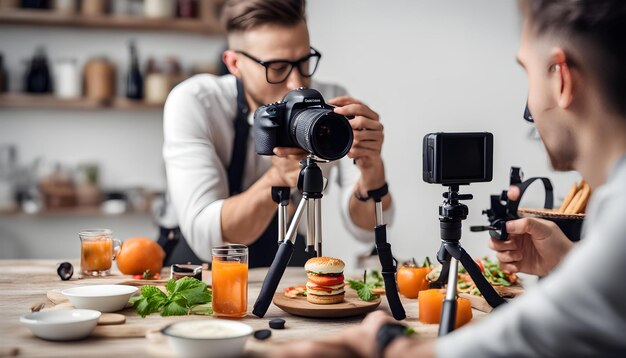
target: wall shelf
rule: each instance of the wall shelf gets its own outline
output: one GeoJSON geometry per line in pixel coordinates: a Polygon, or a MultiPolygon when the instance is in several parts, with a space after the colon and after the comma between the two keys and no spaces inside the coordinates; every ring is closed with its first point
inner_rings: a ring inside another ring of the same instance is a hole
{"type": "Polygon", "coordinates": [[[61,99],[49,94],[42,95],[9,93],[0,95],[0,108],[16,108],[39,109],[89,110],[100,109],[104,110],[108,109],[115,110],[162,110],[164,103],[152,103],[141,101],[135,101],[124,98],[117,98],[111,101],[98,101],[85,98],[75,99],[61,99]]]}
{"type": "Polygon", "coordinates": [[[80,14],[64,14],[49,10],[4,9],[0,13],[0,24],[7,24],[33,26],[71,27],[86,28],[118,29],[125,30],[141,30],[179,32],[200,34],[223,35],[224,32],[216,20],[211,22],[195,19],[153,19],[136,16],[119,16],[113,15],[91,16],[87,16],[80,14]]]}

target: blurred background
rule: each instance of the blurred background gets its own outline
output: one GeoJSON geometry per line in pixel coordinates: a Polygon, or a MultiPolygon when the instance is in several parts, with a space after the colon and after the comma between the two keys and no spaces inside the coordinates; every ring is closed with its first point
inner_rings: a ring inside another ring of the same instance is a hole
{"type": "MultiPolygon", "coordinates": [[[[134,236],[157,237],[156,217],[161,209],[166,182],[162,157],[162,105],[171,87],[196,73],[223,73],[220,56],[227,43],[217,20],[221,0],[48,0],[0,0],[0,258],[74,258],[79,257],[78,232],[87,228],[107,227],[121,240],[134,236]]],[[[339,84],[379,113],[385,126],[384,158],[389,185],[395,200],[396,216],[388,234],[397,259],[434,257],[439,245],[438,207],[444,187],[422,182],[421,137],[435,131],[491,131],[494,135],[494,181],[462,187],[462,192],[474,194],[474,200],[466,203],[471,213],[464,225],[463,246],[475,257],[489,254],[486,233],[469,233],[470,225],[487,224],[480,212],[489,206],[489,196],[507,188],[510,166],[521,166],[527,176],[547,176],[553,180],[558,205],[578,174],[553,172],[537,133],[522,118],[527,89],[525,73],[515,62],[521,24],[515,0],[447,0],[442,1],[308,0],[307,8],[311,42],[323,55],[316,79],[339,84]]],[[[357,266],[358,256],[370,251],[372,246],[358,243],[344,230],[339,215],[337,194],[331,186],[324,200],[324,254],[343,258],[351,269],[357,266]]],[[[522,206],[539,207],[544,200],[538,186],[525,197],[522,206]]]]}

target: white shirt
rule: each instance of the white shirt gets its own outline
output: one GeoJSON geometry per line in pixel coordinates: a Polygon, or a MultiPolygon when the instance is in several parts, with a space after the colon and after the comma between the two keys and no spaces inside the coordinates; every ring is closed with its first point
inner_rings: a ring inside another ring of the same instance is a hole
{"type": "Polygon", "coordinates": [[[614,166],[606,184],[596,190],[589,204],[583,232],[584,239],[577,244],[558,267],[535,287],[506,305],[499,307],[487,317],[438,340],[436,344],[436,357],[626,357],[626,289],[623,278],[626,273],[626,220],[624,183],[626,183],[626,154],[614,166]]]}
{"type": "MultiPolygon", "coordinates": [[[[224,200],[229,197],[227,171],[232,155],[234,136],[234,124],[237,108],[236,99],[237,95],[236,78],[231,75],[218,77],[210,74],[201,74],[180,83],[168,96],[164,109],[164,141],[163,152],[170,200],[177,217],[180,228],[189,245],[198,257],[210,261],[210,248],[224,244],[221,232],[221,211],[224,200]]],[[[344,157],[339,161],[319,164],[325,177],[330,179],[331,169],[338,170],[337,181],[341,189],[339,208],[346,228],[360,241],[373,242],[375,233],[357,227],[352,221],[349,214],[349,203],[360,174],[350,158],[344,157]]],[[[271,166],[271,156],[256,155],[252,127],[248,141],[242,186],[244,191],[260,178],[271,166]]],[[[345,90],[339,86],[315,83],[310,86],[316,89],[327,99],[347,94],[345,90]]],[[[292,199],[300,200],[299,193],[292,191],[292,199]]],[[[388,221],[392,216],[392,209],[385,212],[388,221]]],[[[248,121],[252,125],[253,113],[249,114],[248,121]]]]}

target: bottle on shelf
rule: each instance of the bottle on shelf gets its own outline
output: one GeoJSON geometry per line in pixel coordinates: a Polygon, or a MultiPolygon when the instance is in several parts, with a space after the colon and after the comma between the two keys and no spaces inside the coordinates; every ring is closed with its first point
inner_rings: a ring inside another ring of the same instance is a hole
{"type": "Polygon", "coordinates": [[[8,91],[8,74],[6,69],[4,65],[4,58],[2,53],[0,53],[0,93],[4,93],[8,91]]]}
{"type": "Polygon", "coordinates": [[[146,67],[145,90],[145,100],[147,103],[160,104],[164,103],[170,91],[170,78],[162,70],[154,59],[150,58],[146,67]]]}
{"type": "Polygon", "coordinates": [[[143,78],[139,66],[139,62],[136,48],[135,44],[132,40],[129,45],[130,55],[130,66],[127,77],[126,86],[126,97],[130,99],[139,100],[143,99],[144,95],[143,90],[143,78]]]}
{"type": "Polygon", "coordinates": [[[49,69],[47,56],[43,47],[39,47],[30,63],[28,71],[26,72],[25,81],[25,86],[26,92],[40,94],[52,92],[52,82],[49,69]]]}

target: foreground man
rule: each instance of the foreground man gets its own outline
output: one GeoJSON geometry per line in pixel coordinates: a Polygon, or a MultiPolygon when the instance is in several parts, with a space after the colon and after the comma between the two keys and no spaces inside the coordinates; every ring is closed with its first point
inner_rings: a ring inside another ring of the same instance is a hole
{"type": "Polygon", "coordinates": [[[573,247],[555,225],[541,220],[523,219],[507,223],[507,232],[513,233],[511,241],[491,243],[505,268],[517,271],[549,275],[533,289],[484,318],[435,341],[421,342],[404,336],[400,330],[390,328],[391,318],[381,312],[370,314],[360,326],[346,331],[340,336],[321,342],[298,343],[275,352],[279,357],[321,356],[398,357],[577,357],[601,357],[626,356],[626,291],[620,278],[626,271],[626,129],[626,0],[521,0],[520,5],[524,19],[518,62],[527,70],[529,82],[528,105],[554,168],[558,170],[578,170],[595,192],[588,207],[584,238],[581,243],[573,247]]]}

